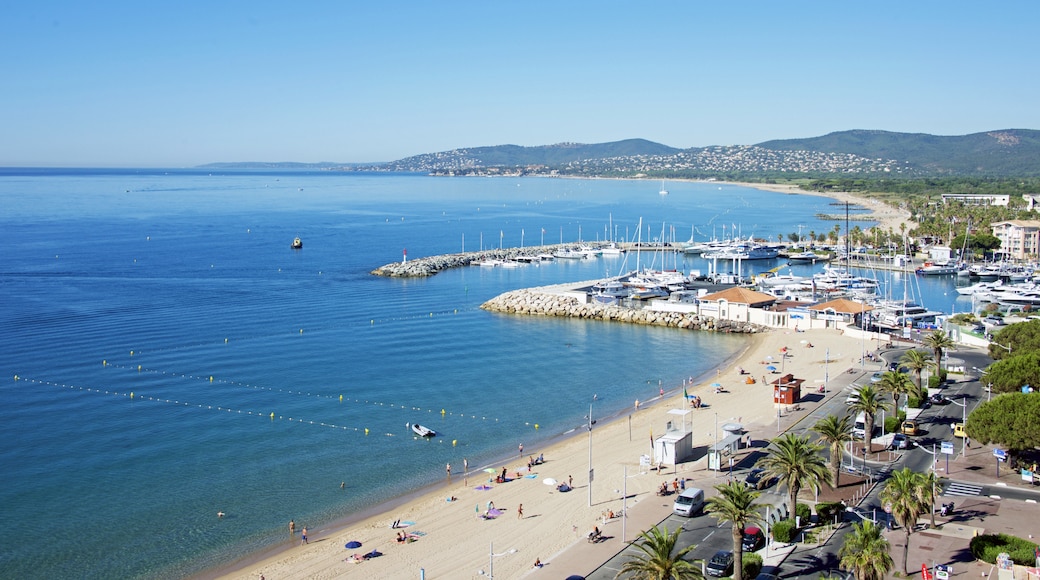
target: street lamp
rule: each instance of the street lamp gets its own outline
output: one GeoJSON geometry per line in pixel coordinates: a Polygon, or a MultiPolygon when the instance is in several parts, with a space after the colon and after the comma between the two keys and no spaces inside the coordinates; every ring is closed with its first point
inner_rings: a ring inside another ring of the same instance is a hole
{"type": "Polygon", "coordinates": [[[922,447],[914,440],[913,445],[928,453],[932,456],[932,474],[933,472],[932,483],[931,506],[933,516],[935,511],[935,481],[937,478],[936,468],[937,462],[937,455],[934,441],[932,444],[932,451],[928,451],[927,448],[922,447]]]}
{"type": "Polygon", "coordinates": [[[1005,346],[995,342],[991,341],[990,344],[1001,348],[1006,350],[1009,354],[1009,356],[1012,352],[1012,347],[1010,346],[1005,346]]]}
{"type": "MultiPolygon", "coordinates": [[[[991,401],[992,393],[992,389],[993,385],[992,382],[988,382],[986,389],[987,393],[987,402],[991,401]]],[[[977,367],[972,367],[974,371],[978,371],[982,376],[987,376],[988,372],[977,367]]]]}

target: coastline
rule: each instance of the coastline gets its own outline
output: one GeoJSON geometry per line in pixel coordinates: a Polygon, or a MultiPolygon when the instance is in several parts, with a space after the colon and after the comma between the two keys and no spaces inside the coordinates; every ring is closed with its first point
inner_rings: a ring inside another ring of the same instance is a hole
{"type": "MultiPolygon", "coordinates": [[[[294,541],[198,577],[245,579],[330,577],[355,574],[398,578],[424,569],[434,577],[466,577],[487,563],[489,540],[505,555],[495,562],[495,571],[506,577],[520,577],[537,558],[550,565],[555,557],[582,546],[581,540],[606,510],[620,510],[622,504],[614,489],[620,487],[626,467],[630,511],[654,504],[656,486],[680,475],[708,491],[714,484],[703,457],[660,474],[639,467],[639,456],[650,452],[647,435],[664,432],[666,422],[676,420],[667,410],[685,407],[682,385],[671,385],[663,397],[641,403],[638,409],[598,423],[587,443],[584,432],[571,432],[539,449],[525,449],[523,454],[497,464],[496,472],[505,466],[511,478],[518,472],[521,477],[482,492],[473,488],[490,477],[482,471],[457,476],[373,508],[371,514],[358,521],[360,513],[325,529],[311,530],[311,543],[302,546],[297,533],[294,541]],[[397,531],[389,528],[394,519],[416,522],[401,531],[419,533],[415,542],[399,545],[393,540],[397,531]],[[574,475],[574,490],[563,494],[541,482],[547,476],[564,482],[574,475]],[[356,565],[343,560],[353,552],[364,553],[374,548],[385,555],[356,565]],[[491,521],[476,518],[490,500],[505,514],[491,521]],[[544,453],[546,461],[527,477],[526,457],[544,453]],[[587,473],[591,453],[596,474],[590,491],[587,473]],[[363,549],[346,550],[343,546],[349,540],[362,541],[363,549]],[[516,507],[524,505],[524,519],[517,518],[516,507]]],[[[792,349],[786,370],[805,380],[809,393],[827,372],[821,363],[826,348],[832,376],[854,365],[863,348],[861,342],[828,329],[796,333],[776,331],[750,336],[747,347],[704,377],[693,377],[686,390],[701,396],[704,408],[689,411],[693,424],[694,448],[710,444],[718,422],[742,422],[746,428],[777,423],[777,413],[764,381],[773,380],[760,365],[783,345],[792,349]],[[757,384],[744,384],[736,368],[748,369],[757,384]],[[726,392],[717,395],[709,392],[708,382],[721,382],[726,392]]],[[[584,570],[554,570],[552,575],[588,572],[584,570]]]]}
{"type": "MultiPolygon", "coordinates": [[[[495,490],[475,493],[471,486],[459,485],[465,480],[483,480],[487,474],[470,472],[468,478],[455,475],[451,481],[436,482],[341,519],[320,530],[310,530],[314,545],[325,544],[320,551],[300,544],[298,538],[214,570],[192,577],[201,579],[226,578],[247,580],[259,577],[297,578],[352,573],[405,575],[412,573],[424,562],[430,561],[429,571],[445,566],[439,576],[461,576],[487,560],[486,547],[477,528],[472,539],[456,532],[471,525],[494,526],[506,522],[478,520],[468,509],[453,509],[473,505],[473,500],[500,496],[495,490]],[[341,546],[351,539],[361,539],[364,548],[356,551],[364,553],[371,545],[387,555],[356,566],[342,561],[349,553],[341,546]],[[402,546],[394,545],[390,523],[397,519],[418,522],[411,529],[425,533],[415,542],[402,546]],[[472,564],[455,568],[453,563],[429,552],[428,546],[441,543],[433,541],[434,529],[439,536],[452,536],[451,541],[439,548],[441,552],[464,549],[468,556],[449,559],[455,562],[468,561],[472,564]],[[396,564],[391,561],[407,550],[410,557],[396,564]],[[445,502],[446,496],[459,497],[458,502],[445,502]],[[448,521],[451,525],[429,523],[436,520],[448,521]]],[[[597,516],[611,500],[596,497],[590,509],[582,499],[587,486],[575,480],[575,490],[568,494],[553,493],[538,481],[523,478],[502,486],[510,489],[494,502],[499,508],[525,502],[525,514],[547,493],[582,505],[553,510],[553,532],[539,521],[539,540],[523,550],[524,564],[508,575],[517,575],[537,557],[543,560],[566,551],[597,521],[597,516]]],[[[666,408],[682,408],[683,385],[671,385],[662,397],[640,403],[639,410],[600,421],[596,433],[610,431],[609,438],[615,439],[626,423],[641,425],[641,431],[648,434],[656,425],[661,433],[669,417],[666,408]]],[[[792,185],[731,182],[718,182],[786,194],[813,195],[864,206],[882,229],[898,229],[899,222],[909,223],[909,215],[882,202],[844,192],[809,192],[792,185]]],[[[733,382],[732,367],[755,368],[755,359],[765,355],[765,345],[788,333],[772,331],[749,336],[749,346],[702,377],[693,377],[689,392],[708,400],[707,384],[714,379],[733,382]]],[[[554,469],[551,477],[560,478],[552,464],[564,457],[568,474],[579,473],[582,480],[587,479],[580,458],[584,456],[584,432],[570,432],[547,441],[544,449],[524,450],[546,455],[547,462],[541,470],[554,469]]],[[[627,463],[632,473],[639,465],[621,452],[622,445],[617,445],[607,461],[616,467],[627,463]]],[[[652,485],[641,485],[634,495],[642,499],[652,496],[660,478],[646,472],[639,479],[655,481],[652,485]]],[[[525,461],[518,456],[511,461],[505,458],[498,465],[508,465],[510,474],[526,473],[525,461]]],[[[702,469],[707,460],[703,456],[691,466],[679,466],[680,472],[702,469]]],[[[768,422],[775,421],[771,401],[766,401],[768,422]]],[[[695,446],[706,442],[694,432],[695,446]]],[[[500,574],[507,567],[504,562],[495,564],[500,574]]],[[[505,537],[523,537],[521,529],[505,537]]],[[[513,512],[507,509],[503,519],[510,520],[513,512]]],[[[824,331],[811,331],[804,336],[815,336],[824,331]]],[[[643,453],[649,452],[648,444],[642,443],[643,453]]],[[[538,480],[547,476],[538,471],[538,480]]],[[[550,515],[538,514],[539,520],[550,515]]],[[[729,419],[743,419],[741,414],[729,419]]]]}
{"type": "Polygon", "coordinates": [[[891,229],[898,232],[900,223],[905,223],[908,229],[918,225],[911,220],[908,212],[893,207],[881,201],[846,192],[820,192],[803,190],[797,186],[791,185],[736,182],[719,182],[773,192],[788,194],[807,195],[831,198],[840,202],[854,204],[868,209],[872,218],[878,222],[878,227],[884,230],[891,229]]]}

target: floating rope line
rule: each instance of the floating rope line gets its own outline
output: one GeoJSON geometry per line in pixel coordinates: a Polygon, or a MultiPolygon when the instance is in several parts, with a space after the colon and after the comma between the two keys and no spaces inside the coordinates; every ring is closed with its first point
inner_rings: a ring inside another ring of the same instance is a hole
{"type": "Polygon", "coordinates": [[[443,408],[439,410],[367,399],[347,398],[342,395],[334,395],[302,391],[284,388],[265,386],[217,378],[213,376],[201,376],[160,370],[148,368],[141,365],[134,366],[111,363],[106,360],[102,364],[107,367],[178,378],[188,379],[256,390],[344,402],[363,404],[421,412],[432,414],[436,413],[446,417],[453,417],[466,418],[474,420],[500,422],[500,418],[455,411],[449,411],[443,408]]]}
{"type": "MultiPolygon", "coordinates": [[[[128,399],[134,402],[138,400],[213,411],[267,418],[272,421],[277,420],[363,434],[367,436],[371,434],[369,428],[339,425],[334,423],[310,420],[297,417],[289,417],[270,412],[236,409],[218,405],[212,405],[138,394],[132,391],[128,392],[54,382],[45,380],[22,377],[15,374],[14,381],[24,381],[31,384],[55,387],[94,394],[105,395],[128,399]]],[[[393,432],[374,434],[378,436],[393,437],[399,436],[393,432]]],[[[438,438],[437,443],[447,443],[446,439],[438,438]]],[[[454,446],[458,440],[453,440],[449,442],[454,446]]],[[[413,439],[421,439],[417,435],[413,439]]]]}

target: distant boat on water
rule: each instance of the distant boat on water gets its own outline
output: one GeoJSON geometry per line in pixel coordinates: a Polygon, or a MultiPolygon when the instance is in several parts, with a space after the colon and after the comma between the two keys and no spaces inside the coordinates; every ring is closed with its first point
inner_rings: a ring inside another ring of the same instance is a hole
{"type": "Polygon", "coordinates": [[[660,195],[664,196],[669,194],[668,190],[665,187],[665,182],[663,179],[662,182],[661,188],[659,192],[660,195]]]}
{"type": "Polygon", "coordinates": [[[417,435],[421,437],[432,437],[436,435],[435,431],[419,424],[412,424],[411,427],[412,431],[417,435]]]}
{"type": "Polygon", "coordinates": [[[291,245],[292,250],[293,249],[301,249],[302,247],[302,241],[300,237],[295,237],[291,245]]]}

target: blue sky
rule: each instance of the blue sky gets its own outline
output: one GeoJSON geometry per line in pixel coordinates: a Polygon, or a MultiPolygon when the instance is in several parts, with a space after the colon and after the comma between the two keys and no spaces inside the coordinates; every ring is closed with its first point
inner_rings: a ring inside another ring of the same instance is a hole
{"type": "Polygon", "coordinates": [[[212,1],[152,2],[40,0],[7,4],[0,24],[0,165],[180,167],[218,161],[373,162],[462,147],[508,144],[531,146],[567,141],[593,143],[640,137],[677,147],[743,144],[862,128],[952,136],[1006,128],[1040,129],[1039,2],[719,2],[507,1],[461,2],[324,2],[212,1]]]}

